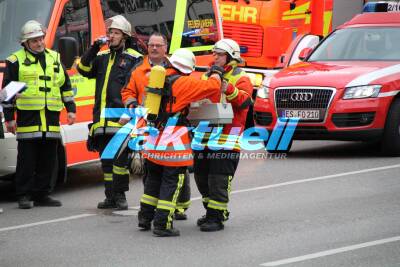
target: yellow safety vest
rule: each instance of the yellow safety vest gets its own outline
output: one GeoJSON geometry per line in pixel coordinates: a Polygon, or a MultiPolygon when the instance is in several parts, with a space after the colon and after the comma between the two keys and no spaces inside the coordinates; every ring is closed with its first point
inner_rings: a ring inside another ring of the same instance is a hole
{"type": "Polygon", "coordinates": [[[54,51],[46,49],[45,53],[46,67],[44,71],[41,65],[34,57],[34,56],[24,49],[22,49],[13,54],[17,57],[19,65],[19,81],[26,83],[27,87],[16,101],[17,108],[21,110],[40,110],[46,108],[51,111],[61,111],[63,108],[62,96],[59,88],[65,83],[65,74],[59,60],[60,58],[58,53],[54,51]]]}

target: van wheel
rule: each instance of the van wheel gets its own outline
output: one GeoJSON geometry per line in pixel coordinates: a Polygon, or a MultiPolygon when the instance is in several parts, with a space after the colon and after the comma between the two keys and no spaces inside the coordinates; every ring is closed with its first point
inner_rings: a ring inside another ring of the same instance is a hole
{"type": "Polygon", "coordinates": [[[62,184],[66,182],[67,175],[66,158],[65,150],[64,145],[60,142],[57,149],[57,156],[56,165],[53,169],[52,180],[54,185],[57,185],[62,184]]]}
{"type": "Polygon", "coordinates": [[[385,125],[381,148],[381,152],[386,156],[400,156],[400,99],[395,99],[390,108],[388,114],[385,125]]]}

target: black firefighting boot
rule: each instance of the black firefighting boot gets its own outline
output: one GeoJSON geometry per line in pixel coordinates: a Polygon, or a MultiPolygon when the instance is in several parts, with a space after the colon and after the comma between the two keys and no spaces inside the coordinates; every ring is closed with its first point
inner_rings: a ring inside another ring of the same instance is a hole
{"type": "Polygon", "coordinates": [[[185,213],[185,209],[176,209],[174,215],[174,217],[172,217],[176,220],[187,220],[187,215],[185,213]]]}
{"type": "Polygon", "coordinates": [[[219,231],[224,229],[224,225],[222,221],[208,221],[200,225],[200,231],[206,232],[210,232],[219,231]]]}
{"type": "Polygon", "coordinates": [[[172,228],[168,229],[155,227],[153,231],[153,233],[155,236],[162,237],[167,237],[180,236],[180,233],[178,229],[172,228]]]}
{"type": "Polygon", "coordinates": [[[200,225],[200,231],[207,232],[211,232],[223,230],[224,228],[223,220],[224,216],[223,215],[223,211],[216,210],[208,208],[207,211],[206,218],[205,222],[200,225]]]}
{"type": "Polygon", "coordinates": [[[18,198],[18,208],[21,209],[31,209],[33,207],[33,203],[28,196],[22,196],[18,198]]]}
{"type": "Polygon", "coordinates": [[[141,228],[142,231],[147,231],[151,229],[151,220],[143,216],[142,212],[140,211],[139,210],[138,217],[138,227],[141,228]]]}
{"type": "Polygon", "coordinates": [[[203,215],[202,217],[197,220],[197,226],[201,226],[203,224],[207,221],[206,219],[206,215],[203,215]]]}
{"type": "Polygon", "coordinates": [[[114,200],[116,205],[116,209],[119,210],[126,210],[128,209],[128,205],[125,194],[124,192],[116,192],[114,195],[114,200]]]}
{"type": "MultiPolygon", "coordinates": [[[[203,224],[207,221],[206,216],[207,215],[203,215],[202,217],[197,220],[197,226],[201,226],[203,224]]],[[[223,216],[224,216],[223,220],[224,222],[229,220],[229,215],[230,213],[228,211],[224,211],[223,216]]]]}
{"type": "Polygon", "coordinates": [[[109,181],[105,182],[105,195],[106,197],[104,201],[99,202],[97,208],[100,209],[111,209],[116,208],[116,204],[114,199],[113,197],[112,182],[107,182],[109,181]]]}
{"type": "Polygon", "coordinates": [[[36,197],[34,200],[34,206],[51,207],[58,207],[62,206],[62,205],[61,201],[54,199],[46,195],[44,196],[36,197]]]}

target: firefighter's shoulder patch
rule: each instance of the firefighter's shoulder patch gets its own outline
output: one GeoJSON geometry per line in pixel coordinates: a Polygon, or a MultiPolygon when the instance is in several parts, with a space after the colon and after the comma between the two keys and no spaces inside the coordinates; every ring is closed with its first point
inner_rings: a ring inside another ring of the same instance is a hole
{"type": "Polygon", "coordinates": [[[6,60],[12,63],[13,63],[17,62],[18,58],[16,57],[18,56],[12,55],[10,56],[6,59],[6,60]]]}

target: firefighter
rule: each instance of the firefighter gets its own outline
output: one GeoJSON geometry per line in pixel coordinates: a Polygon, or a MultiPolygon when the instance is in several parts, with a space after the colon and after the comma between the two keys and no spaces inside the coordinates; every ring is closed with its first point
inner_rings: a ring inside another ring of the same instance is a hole
{"type": "Polygon", "coordinates": [[[59,119],[61,111],[65,105],[67,112],[67,120],[69,125],[74,124],[76,108],[69,78],[63,66],[59,61],[60,57],[58,53],[49,49],[45,48],[44,38],[45,34],[41,24],[33,19],[24,24],[21,30],[21,37],[20,42],[23,48],[15,52],[7,58],[3,83],[3,87],[12,81],[18,81],[26,83],[26,90],[19,94],[13,102],[3,103],[6,125],[8,132],[14,133],[18,142],[17,152],[18,150],[15,183],[19,209],[29,209],[34,206],[62,206],[61,202],[49,197],[53,185],[52,176],[53,170],[57,163],[57,148],[61,139],[59,119]],[[15,109],[17,115],[15,121],[15,109]]]}
{"type": "Polygon", "coordinates": [[[244,129],[248,110],[252,102],[251,98],[253,87],[249,79],[244,71],[237,64],[242,62],[240,55],[240,47],[234,40],[228,39],[222,39],[216,43],[213,49],[214,64],[223,68],[224,70],[222,90],[224,93],[223,97],[229,103],[231,103],[234,115],[232,123],[223,126],[222,132],[217,141],[210,139],[210,133],[205,135],[205,139],[198,141],[205,145],[205,151],[195,151],[194,164],[194,175],[197,186],[202,196],[203,205],[206,209],[206,215],[197,220],[197,224],[201,230],[206,232],[217,231],[224,229],[223,221],[227,220],[229,215],[228,208],[229,195],[232,180],[239,162],[240,153],[239,136],[244,129]],[[227,145],[221,150],[212,150],[206,145],[210,145],[210,140],[212,144],[219,141],[227,145]],[[240,130],[230,134],[233,127],[240,130]],[[226,155],[215,156],[218,153],[226,155]],[[229,140],[227,139],[229,134],[231,135],[229,140]]]}
{"type": "MultiPolygon", "coordinates": [[[[144,147],[143,154],[146,159],[147,176],[143,194],[140,201],[140,210],[138,216],[139,222],[138,226],[144,230],[151,230],[151,220],[154,226],[153,235],[165,237],[180,235],[179,231],[173,227],[172,219],[176,208],[177,198],[185,178],[187,167],[193,164],[193,160],[188,131],[186,125],[189,103],[203,99],[220,95],[222,68],[215,66],[211,68],[209,80],[200,80],[188,75],[194,70],[195,62],[195,56],[189,49],[177,49],[169,59],[169,65],[166,71],[167,78],[163,90],[160,107],[156,121],[152,124],[159,130],[157,137],[147,139],[144,147]],[[173,117],[177,120],[177,127],[170,127],[165,125],[168,119],[173,117]],[[153,149],[149,144],[165,146],[163,150],[153,149]],[[178,150],[171,142],[180,142],[182,149],[178,150]],[[164,139],[173,138],[169,141],[164,139]],[[180,133],[177,138],[176,133],[180,133]]],[[[149,97],[148,92],[145,97],[149,97]]]]}
{"type": "MultiPolygon", "coordinates": [[[[93,111],[93,123],[90,128],[90,133],[88,143],[89,150],[98,151],[101,155],[109,142],[121,127],[117,119],[105,118],[101,116],[101,112],[106,108],[124,108],[121,98],[121,91],[128,79],[131,71],[142,61],[142,55],[134,49],[138,49],[136,41],[131,36],[131,24],[120,14],[109,19],[106,23],[108,26],[108,42],[109,49],[99,52],[101,47],[105,45],[104,37],[98,38],[82,57],[77,69],[84,77],[96,79],[95,100],[93,111]]],[[[106,197],[104,201],[98,203],[98,209],[105,209],[115,208],[119,210],[125,210],[129,207],[126,199],[125,192],[129,190],[129,171],[127,167],[121,168],[113,164],[114,159],[101,159],[101,165],[104,176],[105,192],[106,197]]]]}
{"type": "MultiPolygon", "coordinates": [[[[145,88],[148,84],[148,78],[152,66],[159,65],[165,67],[169,64],[166,57],[168,45],[168,40],[162,33],[155,32],[150,35],[148,43],[148,56],[145,56],[142,64],[135,69],[132,73],[128,85],[121,91],[123,103],[124,102],[126,108],[136,108],[139,106],[143,105],[143,99],[145,88]]],[[[179,220],[185,220],[188,218],[184,211],[190,206],[190,178],[187,172],[186,174],[186,178],[177,202],[177,208],[174,215],[174,219],[179,220]]],[[[124,125],[129,122],[129,118],[120,118],[120,124],[124,125]]],[[[145,183],[146,174],[143,178],[143,183],[145,183]]],[[[126,154],[128,151],[125,151],[126,154]]]]}

